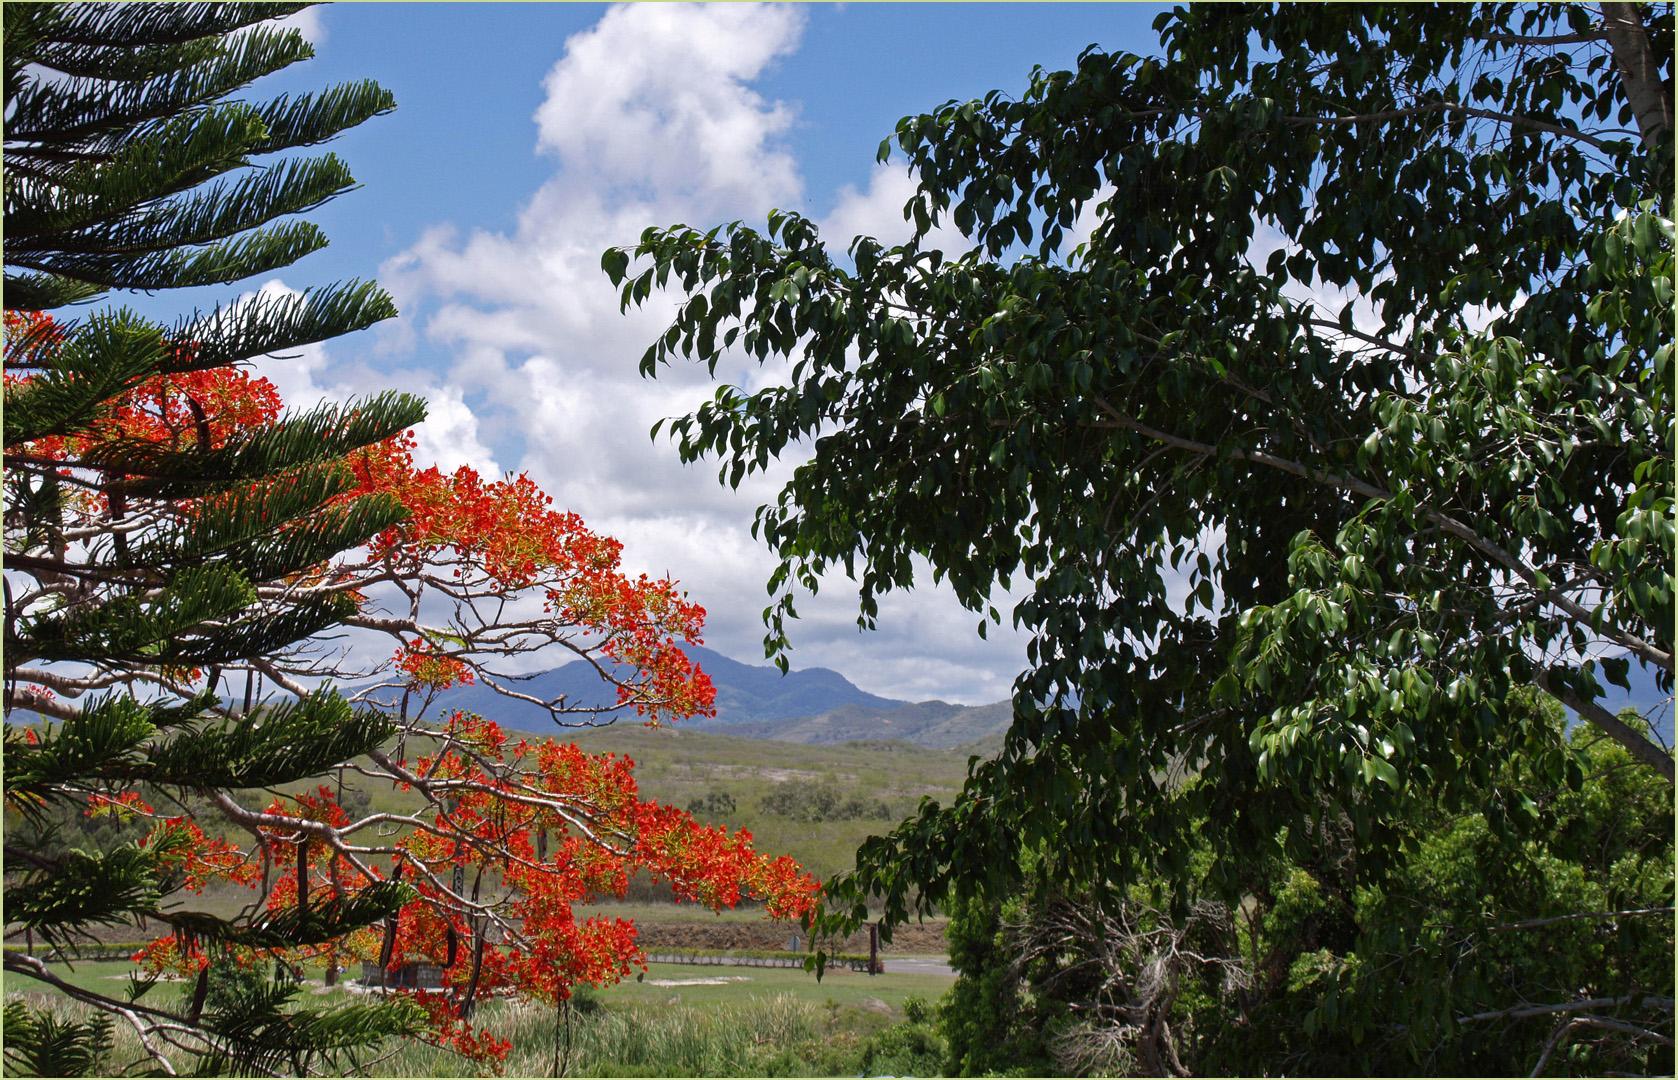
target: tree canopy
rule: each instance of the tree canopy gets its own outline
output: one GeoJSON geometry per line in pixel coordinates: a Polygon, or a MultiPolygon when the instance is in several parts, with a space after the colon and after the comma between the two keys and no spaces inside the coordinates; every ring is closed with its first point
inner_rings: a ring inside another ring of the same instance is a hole
{"type": "MultiPolygon", "coordinates": [[[[951,958],[960,975],[941,1008],[949,1075],[1601,1075],[1609,1071],[1659,1076],[1672,1071],[1672,808],[1669,789],[1652,770],[1634,768],[1625,749],[1584,724],[1565,737],[1588,773],[1578,790],[1548,778],[1517,753],[1486,787],[1518,788],[1545,809],[1545,820],[1518,845],[1503,843],[1483,813],[1416,805],[1422,841],[1380,887],[1355,884],[1356,838],[1343,824],[1318,832],[1304,861],[1261,854],[1243,862],[1243,902],[1231,905],[1211,889],[1197,890],[1186,913],[1169,913],[1144,880],[1114,903],[1096,904],[1087,886],[1056,887],[1043,896],[977,897],[952,903],[951,958]]],[[[1564,710],[1529,688],[1514,702],[1560,732],[1564,710]]],[[[1055,865],[1056,852],[1029,852],[1028,862],[1055,865]]]]}
{"type": "Polygon", "coordinates": [[[1673,757],[1644,724],[1622,722],[1597,700],[1635,662],[1672,688],[1672,9],[1669,4],[1203,7],[1160,17],[1160,57],[1086,50],[1074,71],[1036,71],[1018,99],[999,92],[902,120],[879,156],[907,163],[918,188],[904,209],[915,238],[894,248],[860,236],[839,256],[800,215],[772,213],[766,227],[658,228],[602,259],[628,308],[665,286],[686,294],[674,322],[641,359],[646,376],[682,356],[712,367],[731,350],[791,362],[785,379],[754,393],[723,385],[699,411],[669,422],[684,461],[715,455],[729,484],[783,454],[810,454],[755,526],[781,563],[770,579],[769,648],[786,647],[795,592],[835,565],[857,576],[865,626],[882,591],[911,586],[920,555],[971,609],[997,620],[992,591],[1020,579],[1029,591],[1011,615],[1031,636],[1005,745],[949,807],[927,801],[915,817],[860,850],[855,874],[835,883],[841,922],[861,918],[863,897],[883,893],[891,920],[949,894],[1004,887],[1030,848],[1065,852],[1057,872],[1105,889],[1153,876],[1184,898],[1199,877],[1238,894],[1237,856],[1266,851],[1306,859],[1314,830],[1343,820],[1355,838],[1356,880],[1377,881],[1418,842],[1416,800],[1472,801],[1502,836],[1536,827],[1532,800],[1491,778],[1516,753],[1558,779],[1581,780],[1579,756],[1510,698],[1532,685],[1570,706],[1671,784],[1673,757]],[[974,246],[963,254],[932,249],[928,235],[951,224],[974,246]]]}

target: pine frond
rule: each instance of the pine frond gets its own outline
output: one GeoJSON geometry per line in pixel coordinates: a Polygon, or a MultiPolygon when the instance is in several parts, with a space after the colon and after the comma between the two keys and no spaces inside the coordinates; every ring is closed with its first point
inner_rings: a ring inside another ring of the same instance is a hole
{"type": "Polygon", "coordinates": [[[200,38],[191,41],[150,46],[98,45],[51,41],[39,41],[30,51],[30,63],[75,78],[128,82],[143,82],[176,72],[214,59],[220,50],[220,43],[213,39],[200,38]]]}
{"type": "Polygon", "coordinates": [[[322,689],[298,700],[238,718],[205,723],[152,750],[137,777],[161,784],[182,784],[202,788],[256,788],[286,784],[320,775],[332,767],[382,745],[396,734],[395,721],[372,709],[355,710],[337,692],[322,689]]]}
{"type": "Polygon", "coordinates": [[[328,499],[344,490],[345,469],[307,469],[295,477],[200,502],[192,508],[192,517],[133,551],[133,559],[139,564],[170,567],[199,565],[212,560],[235,565],[256,580],[277,580],[324,563],[340,553],[355,548],[410,515],[392,496],[370,496],[323,507],[328,499]]]}
{"type": "Polygon", "coordinates": [[[244,574],[231,567],[217,565],[181,569],[173,580],[150,596],[130,594],[116,596],[102,604],[18,619],[16,632],[7,632],[7,651],[51,661],[75,661],[108,664],[172,664],[215,663],[261,654],[233,652],[196,642],[191,634],[210,621],[231,618],[257,601],[256,591],[244,574]]]}
{"type": "Polygon", "coordinates": [[[95,315],[47,355],[52,366],[27,382],[8,384],[4,392],[4,446],[9,450],[46,436],[71,434],[84,429],[108,413],[107,403],[149,375],[163,362],[164,352],[160,329],[125,309],[95,315]]]}
{"type": "MultiPolygon", "coordinates": [[[[4,726],[4,758],[0,762],[6,805],[32,817],[44,806],[79,803],[82,797],[71,789],[104,777],[125,779],[149,770],[143,744],[160,730],[156,712],[125,695],[110,695],[95,699],[73,717],[55,725],[49,724],[37,733],[38,742],[30,744],[16,725],[4,726]]],[[[163,716],[166,725],[175,720],[174,716],[163,716]]]]}
{"type": "Polygon", "coordinates": [[[298,989],[295,983],[277,982],[239,1002],[236,1008],[205,1013],[204,1026],[227,1039],[233,1054],[225,1067],[234,1075],[268,1075],[291,1072],[302,1073],[311,1062],[318,1071],[333,1072],[337,1054],[346,1049],[378,1043],[386,1039],[414,1036],[425,1029],[425,1011],[403,995],[376,1002],[359,1002],[325,1010],[291,1008],[298,989]]]}
{"type": "MultiPolygon", "coordinates": [[[[39,161],[8,147],[5,198],[6,229],[13,239],[28,239],[122,219],[150,205],[249,164],[248,147],[266,133],[257,111],[240,102],[203,107],[185,115],[171,116],[131,135],[105,159],[91,161],[68,157],[56,164],[49,157],[39,161]]],[[[49,272],[38,251],[14,254],[8,245],[6,263],[49,272]]]]}
{"type": "Polygon", "coordinates": [[[33,1009],[20,999],[12,999],[4,1004],[4,1055],[6,1076],[75,1077],[106,1075],[107,1060],[114,1046],[111,1015],[96,1012],[85,1021],[71,1021],[58,1018],[49,1011],[33,1009]]]}
{"type": "Polygon", "coordinates": [[[164,367],[170,371],[204,370],[300,347],[365,328],[398,315],[395,306],[376,282],[351,281],[291,294],[259,294],[223,307],[218,305],[207,317],[196,312],[171,330],[169,340],[186,345],[164,367]]]}
{"type": "Polygon", "coordinates": [[[85,458],[85,464],[132,476],[123,489],[134,495],[171,499],[205,495],[217,490],[227,490],[282,473],[343,458],[351,452],[402,432],[425,418],[424,401],[404,393],[388,392],[341,405],[324,404],[301,415],[284,417],[279,423],[236,433],[224,445],[205,452],[181,452],[138,440],[110,440],[85,458]]]}
{"type": "Polygon", "coordinates": [[[157,854],[128,843],[105,853],[71,850],[51,860],[51,868],[36,868],[20,874],[4,890],[4,905],[8,924],[26,927],[56,947],[93,925],[118,926],[132,923],[137,915],[156,911],[162,902],[169,871],[157,854]]]}
{"type": "Polygon", "coordinates": [[[261,115],[268,128],[268,137],[251,147],[252,154],[266,154],[286,149],[317,144],[326,141],[372,117],[394,111],[396,107],[395,97],[370,79],[338,85],[320,93],[292,96],[284,95],[261,107],[261,115]]]}
{"type": "MultiPolygon", "coordinates": [[[[309,3],[232,2],[228,3],[132,4],[62,3],[19,4],[14,6],[45,9],[44,13],[32,15],[45,23],[40,38],[62,43],[97,47],[130,48],[175,44],[228,34],[258,23],[283,18],[314,5],[309,3]]],[[[8,3],[6,21],[10,30],[13,5],[8,3]]]]}
{"type": "Polygon", "coordinates": [[[7,310],[41,311],[76,304],[83,304],[98,298],[105,291],[98,286],[50,274],[32,273],[13,274],[7,273],[4,279],[4,299],[7,310]]]}
{"type": "Polygon", "coordinates": [[[136,290],[159,290],[229,283],[280,269],[327,245],[325,234],[310,221],[288,221],[224,242],[201,248],[160,250],[137,256],[84,254],[57,252],[41,258],[22,253],[13,260],[14,264],[112,288],[136,290]]]}
{"type": "Polygon", "coordinates": [[[27,83],[11,101],[5,136],[9,153],[33,147],[72,152],[104,136],[129,132],[158,118],[177,116],[224,97],[260,78],[313,55],[313,49],[296,30],[259,27],[220,40],[210,56],[195,65],[163,72],[140,83],[100,77],[41,80],[27,83]]]}
{"type": "Polygon", "coordinates": [[[8,238],[9,253],[15,262],[34,254],[60,252],[77,256],[121,256],[132,259],[142,255],[169,251],[183,245],[202,245],[221,241],[285,215],[309,211],[354,185],[347,166],[333,155],[316,158],[292,160],[266,170],[240,177],[236,182],[217,181],[177,199],[156,203],[119,218],[102,220],[87,228],[29,232],[8,238]]]}

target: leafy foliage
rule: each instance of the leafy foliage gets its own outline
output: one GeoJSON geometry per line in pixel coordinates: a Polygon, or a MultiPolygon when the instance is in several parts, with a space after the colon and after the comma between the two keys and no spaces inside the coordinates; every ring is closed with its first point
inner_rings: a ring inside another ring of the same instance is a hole
{"type": "MultiPolygon", "coordinates": [[[[1145,884],[1114,903],[1083,889],[1033,901],[1025,893],[957,905],[951,922],[952,962],[962,974],[941,1005],[940,1021],[951,1048],[945,1067],[966,1074],[1024,1069],[1027,1073],[1185,1069],[1194,1074],[1383,1075],[1601,1075],[1609,1070],[1658,1075],[1671,1070],[1673,954],[1672,807],[1668,789],[1617,745],[1580,725],[1567,741],[1584,773],[1557,783],[1521,755],[1488,785],[1518,791],[1533,803],[1538,820],[1527,836],[1499,835],[1486,812],[1457,813],[1423,800],[1412,811],[1421,841],[1378,888],[1356,883],[1358,843],[1349,819],[1326,817],[1307,839],[1309,856],[1300,862],[1260,855],[1245,863],[1239,906],[1202,895],[1187,919],[1152,907],[1145,884]]],[[[1554,706],[1542,722],[1560,728],[1560,710],[1554,706]]],[[[1192,853],[1196,867],[1210,865],[1210,851],[1192,853]]],[[[1027,870],[1055,863],[1047,854],[1027,870]]]]}
{"type": "Polygon", "coordinates": [[[1574,708],[1671,784],[1672,752],[1595,702],[1636,661],[1672,687],[1671,6],[1494,5],[1396,8],[1203,7],[1160,17],[1162,58],[1086,51],[1074,72],[1037,72],[1018,99],[999,92],[900,121],[894,141],[918,183],[904,211],[916,238],[894,249],[862,236],[836,257],[806,218],[777,211],[766,228],[654,229],[602,259],[627,308],[667,285],[686,295],[672,326],[642,356],[646,376],[681,356],[715,367],[727,350],[792,361],[787,376],[753,393],[725,385],[697,412],[668,422],[684,461],[715,455],[730,485],[796,445],[814,448],[755,526],[778,557],[766,645],[784,648],[795,591],[840,565],[860,580],[861,623],[873,622],[880,592],[912,585],[917,555],[973,610],[1000,620],[989,594],[1021,577],[1031,588],[1012,616],[1031,635],[1006,744],[950,807],[934,804],[859,852],[856,874],[834,883],[835,924],[855,925],[869,893],[884,895],[890,921],[951,894],[1012,887],[1027,849],[1063,852],[1062,874],[1104,890],[1145,879],[1169,882],[1180,916],[1200,877],[1187,853],[1208,852],[1210,886],[1235,903],[1250,852],[1302,860],[1313,822],[1344,815],[1356,839],[1355,880],[1373,888],[1421,838],[1409,809],[1420,794],[1487,811],[1492,830],[1530,827],[1522,797],[1487,782],[1517,755],[1558,776],[1570,756],[1552,729],[1509,701],[1533,685],[1574,708]],[[938,226],[953,225],[975,246],[960,256],[925,247],[938,226]]]}

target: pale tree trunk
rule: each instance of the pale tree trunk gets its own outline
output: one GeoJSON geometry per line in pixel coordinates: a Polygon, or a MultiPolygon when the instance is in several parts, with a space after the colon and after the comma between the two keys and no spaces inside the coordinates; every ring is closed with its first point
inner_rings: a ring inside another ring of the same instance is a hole
{"type": "Polygon", "coordinates": [[[1673,127],[1673,105],[1665,90],[1645,26],[1635,3],[1603,3],[1601,7],[1605,31],[1630,104],[1639,125],[1645,146],[1654,147],[1661,133],[1673,127]]]}

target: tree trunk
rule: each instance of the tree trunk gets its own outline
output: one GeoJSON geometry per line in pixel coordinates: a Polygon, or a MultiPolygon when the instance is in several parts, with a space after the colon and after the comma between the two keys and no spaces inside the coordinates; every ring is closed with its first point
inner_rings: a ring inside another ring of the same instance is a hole
{"type": "Polygon", "coordinates": [[[1655,146],[1661,134],[1673,126],[1673,105],[1666,93],[1651,45],[1636,3],[1603,3],[1601,7],[1605,30],[1630,103],[1646,147],[1655,146]]]}

